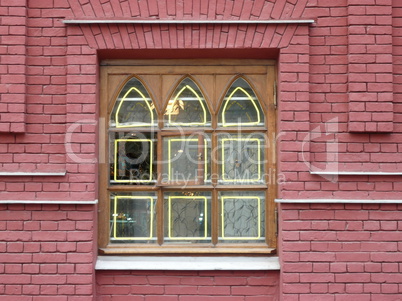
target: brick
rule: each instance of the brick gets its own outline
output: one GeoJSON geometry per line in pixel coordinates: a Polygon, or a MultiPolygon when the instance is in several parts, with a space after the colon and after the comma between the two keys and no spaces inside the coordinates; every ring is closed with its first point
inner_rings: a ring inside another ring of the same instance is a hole
{"type": "Polygon", "coordinates": [[[62,231],[43,231],[39,232],[33,232],[32,235],[32,240],[35,241],[65,241],[67,237],[67,236],[66,232],[62,231]]]}
{"type": "Polygon", "coordinates": [[[0,275],[0,282],[3,284],[20,284],[18,285],[26,284],[30,284],[31,282],[31,276],[29,275],[0,275]]]}
{"type": "Polygon", "coordinates": [[[349,274],[335,274],[335,280],[336,282],[355,283],[365,283],[370,282],[370,274],[368,273],[351,273],[349,274]]]}

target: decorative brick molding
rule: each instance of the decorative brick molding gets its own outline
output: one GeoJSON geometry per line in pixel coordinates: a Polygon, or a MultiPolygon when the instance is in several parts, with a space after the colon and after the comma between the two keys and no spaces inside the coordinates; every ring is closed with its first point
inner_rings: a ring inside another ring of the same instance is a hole
{"type": "Polygon", "coordinates": [[[27,56],[27,0],[16,0],[14,1],[3,1],[0,4],[1,17],[0,30],[1,47],[0,54],[1,58],[0,61],[1,65],[0,70],[0,132],[13,133],[25,133],[26,111],[26,98],[27,72],[26,68],[27,56]]]}
{"type": "Polygon", "coordinates": [[[393,50],[392,27],[393,9],[392,4],[392,0],[376,1],[368,1],[348,0],[348,39],[349,53],[348,57],[349,61],[348,85],[349,105],[349,132],[393,132],[393,127],[394,110],[393,103],[393,61],[392,54],[393,50]]]}

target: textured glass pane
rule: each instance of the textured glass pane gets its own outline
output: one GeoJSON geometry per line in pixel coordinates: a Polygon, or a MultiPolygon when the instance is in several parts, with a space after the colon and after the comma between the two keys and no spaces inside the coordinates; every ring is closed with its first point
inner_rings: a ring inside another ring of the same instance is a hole
{"type": "Polygon", "coordinates": [[[227,242],[247,242],[264,241],[265,231],[265,201],[264,192],[258,192],[233,191],[229,192],[221,192],[219,197],[220,203],[221,220],[220,221],[220,240],[227,242]]]}
{"type": "Polygon", "coordinates": [[[151,243],[156,241],[155,225],[156,221],[156,197],[155,193],[134,193],[131,195],[124,195],[120,194],[111,196],[111,203],[110,210],[111,214],[110,221],[110,233],[111,241],[118,243],[126,242],[133,243],[137,242],[146,243],[151,243]]]}
{"type": "Polygon", "coordinates": [[[165,113],[165,125],[168,126],[210,126],[211,122],[211,117],[204,97],[198,86],[189,78],[185,78],[178,86],[168,102],[165,113]]]}
{"type": "Polygon", "coordinates": [[[198,135],[186,136],[179,136],[165,137],[163,142],[164,154],[164,170],[162,178],[164,183],[176,184],[183,183],[195,182],[198,184],[203,184],[209,181],[210,176],[209,174],[210,141],[207,135],[198,135]]]}
{"type": "Polygon", "coordinates": [[[126,84],[121,91],[117,99],[111,115],[111,122],[110,126],[119,128],[128,127],[147,127],[156,125],[157,119],[157,115],[151,97],[141,82],[136,78],[131,78],[126,84]]]}
{"type": "Polygon", "coordinates": [[[222,183],[263,183],[264,167],[264,139],[262,135],[255,134],[245,135],[233,135],[227,134],[219,136],[220,158],[220,177],[219,181],[222,183]]]}
{"type": "Polygon", "coordinates": [[[164,202],[165,212],[165,243],[174,242],[194,242],[210,242],[210,223],[211,225],[210,193],[204,192],[174,192],[170,193],[166,193],[164,202]]]}
{"type": "Polygon", "coordinates": [[[219,126],[227,127],[228,126],[264,126],[264,116],[258,98],[248,83],[242,78],[238,78],[232,85],[225,96],[219,115],[219,126]]]}
{"type": "Polygon", "coordinates": [[[155,149],[156,142],[152,133],[140,133],[136,134],[120,133],[111,133],[110,145],[112,157],[111,159],[110,182],[113,184],[153,184],[156,180],[155,149]]]}

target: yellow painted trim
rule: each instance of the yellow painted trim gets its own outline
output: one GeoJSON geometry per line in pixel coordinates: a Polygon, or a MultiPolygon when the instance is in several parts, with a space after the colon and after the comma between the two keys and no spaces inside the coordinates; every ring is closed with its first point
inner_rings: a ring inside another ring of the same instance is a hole
{"type": "Polygon", "coordinates": [[[151,240],[153,237],[153,229],[154,209],[153,199],[152,197],[144,196],[115,196],[114,199],[114,214],[113,218],[114,228],[113,235],[114,239],[121,240],[151,240]],[[150,236],[148,237],[118,237],[116,232],[117,214],[117,202],[119,198],[124,199],[142,199],[149,200],[150,202],[150,236]]]}
{"type": "Polygon", "coordinates": [[[177,240],[201,240],[206,239],[208,238],[207,233],[208,228],[207,225],[208,219],[207,202],[207,198],[203,196],[169,196],[168,201],[168,236],[170,239],[177,240]],[[205,235],[202,237],[176,237],[172,236],[172,229],[173,225],[172,220],[172,212],[171,205],[172,199],[200,199],[205,202],[204,203],[204,231],[205,235]]]}
{"type": "Polygon", "coordinates": [[[206,110],[201,98],[200,97],[197,93],[191,86],[187,85],[183,87],[176,96],[173,101],[174,104],[184,90],[187,89],[188,89],[193,92],[193,93],[197,98],[202,107],[204,120],[203,122],[192,122],[188,123],[174,122],[171,121],[171,113],[168,113],[168,124],[171,125],[181,125],[185,126],[192,125],[205,125],[207,122],[206,114],[206,110]]]}
{"type": "Polygon", "coordinates": [[[222,139],[222,181],[225,182],[237,182],[252,181],[256,181],[261,180],[261,163],[260,165],[261,158],[260,139],[256,138],[224,138],[226,139],[222,139]],[[258,147],[258,154],[257,152],[258,160],[258,178],[254,179],[231,179],[229,180],[225,178],[225,164],[224,153],[225,149],[224,147],[225,141],[257,141],[258,147]]]}
{"type": "Polygon", "coordinates": [[[139,183],[148,182],[152,181],[153,163],[153,141],[150,139],[117,139],[116,138],[114,147],[115,147],[114,151],[115,155],[114,160],[114,181],[120,183],[139,183]],[[150,176],[149,180],[117,180],[117,169],[118,161],[117,157],[118,151],[118,143],[123,141],[126,142],[143,142],[145,141],[150,143],[150,176]]]}
{"type": "Polygon", "coordinates": [[[238,87],[234,89],[234,90],[227,99],[225,103],[224,107],[222,111],[222,126],[225,127],[233,126],[246,125],[256,125],[260,124],[260,112],[255,102],[249,93],[244,89],[240,87],[238,87]],[[257,113],[258,118],[256,122],[251,122],[241,123],[235,122],[237,123],[226,123],[225,113],[227,106],[234,94],[237,90],[241,90],[249,99],[252,103],[257,113]]]}
{"type": "Polygon", "coordinates": [[[221,211],[222,232],[222,236],[220,236],[224,239],[237,240],[257,240],[261,238],[261,198],[256,196],[222,196],[221,199],[221,207],[222,213],[221,211]],[[225,226],[225,220],[224,215],[225,217],[224,210],[224,203],[225,199],[256,199],[258,203],[258,236],[256,237],[226,237],[224,232],[225,226]]]}
{"type": "Polygon", "coordinates": [[[123,97],[121,101],[115,114],[116,126],[116,128],[138,127],[142,127],[147,126],[145,127],[152,126],[153,126],[154,122],[154,114],[152,109],[143,93],[137,88],[136,87],[132,87],[123,97]],[[138,93],[140,94],[147,106],[151,114],[151,123],[145,123],[129,125],[120,125],[118,117],[118,115],[120,111],[122,105],[129,93],[131,93],[132,90],[134,90],[138,93]]]}
{"type": "MultiPolygon", "coordinates": [[[[178,139],[169,139],[168,142],[168,180],[170,181],[172,180],[171,163],[171,143],[172,141],[176,142],[187,141],[197,141],[198,143],[198,139],[189,139],[185,138],[181,139],[177,138],[178,139]]],[[[207,169],[208,165],[207,160],[207,150],[206,139],[202,139],[204,140],[204,182],[207,178],[207,169]]]]}

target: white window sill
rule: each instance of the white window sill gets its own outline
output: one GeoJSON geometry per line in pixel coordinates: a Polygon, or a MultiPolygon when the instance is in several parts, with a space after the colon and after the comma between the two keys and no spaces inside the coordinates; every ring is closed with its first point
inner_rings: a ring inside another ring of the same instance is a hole
{"type": "Polygon", "coordinates": [[[279,257],[190,257],[172,257],[162,256],[158,257],[142,256],[98,256],[95,268],[97,270],[280,270],[279,257]]]}

